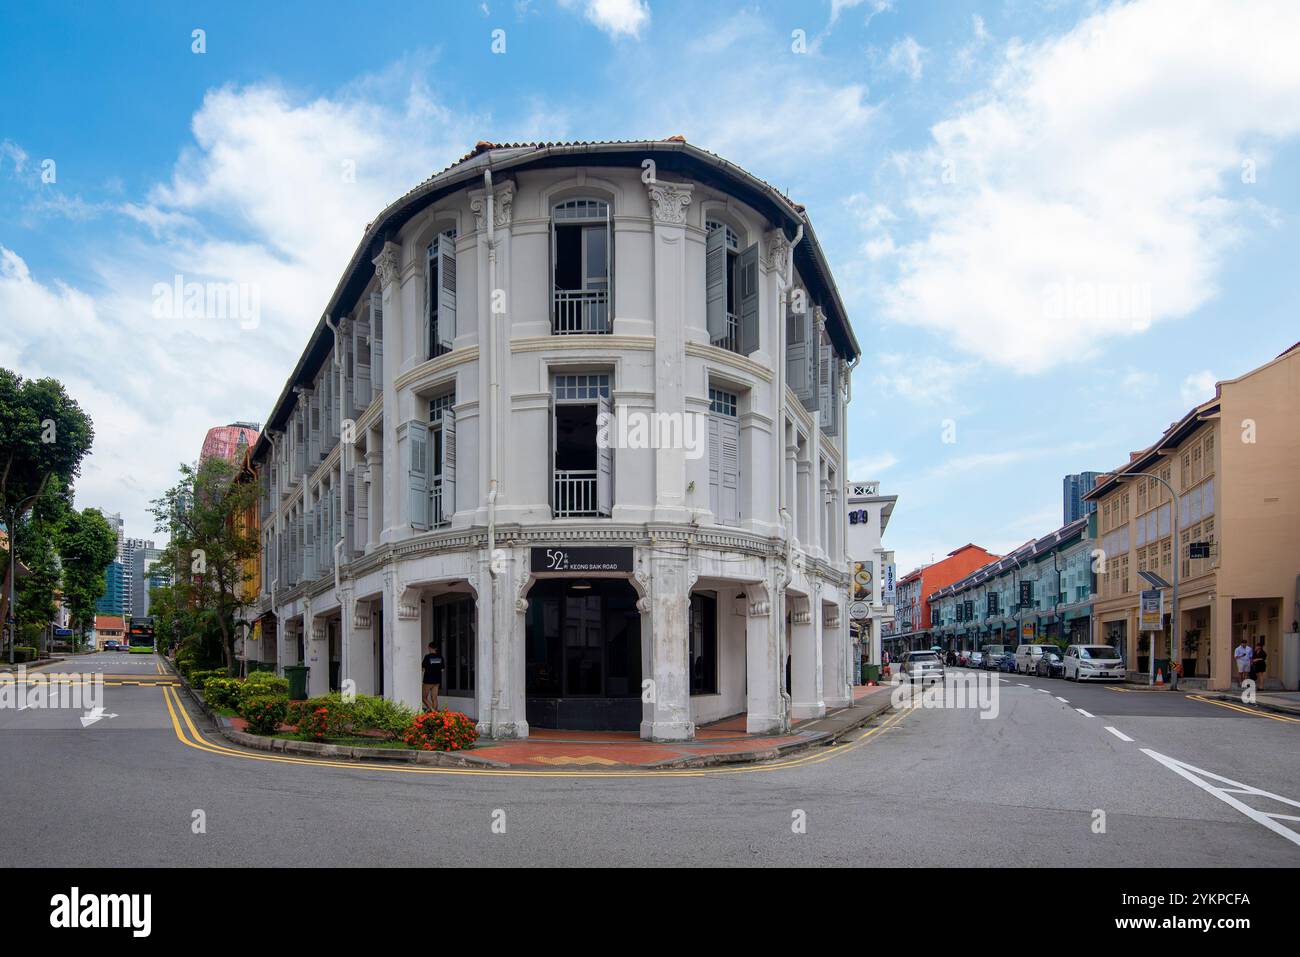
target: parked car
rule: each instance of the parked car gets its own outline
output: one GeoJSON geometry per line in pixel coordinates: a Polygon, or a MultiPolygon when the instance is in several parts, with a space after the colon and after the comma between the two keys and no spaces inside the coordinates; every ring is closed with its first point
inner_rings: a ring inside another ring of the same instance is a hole
{"type": "Polygon", "coordinates": [[[1113,679],[1123,680],[1126,675],[1124,664],[1118,650],[1108,645],[1071,645],[1066,650],[1064,658],[1064,677],[1068,680],[1090,680],[1113,679]]]}
{"type": "Polygon", "coordinates": [[[997,659],[996,670],[1001,672],[1016,673],[1016,655],[1011,652],[1005,652],[997,659]]]}
{"type": "Polygon", "coordinates": [[[116,640],[109,640],[104,643],[103,650],[106,651],[117,652],[123,650],[121,643],[116,640]]]}
{"type": "Polygon", "coordinates": [[[967,663],[969,667],[976,669],[982,669],[984,666],[985,656],[983,652],[978,650],[972,650],[969,654],[967,663]]]}
{"type": "Polygon", "coordinates": [[[1036,673],[1038,660],[1046,651],[1058,651],[1056,645],[1044,644],[1024,644],[1017,647],[1015,651],[1016,659],[1016,674],[1027,674],[1036,673]]]}
{"type": "Polygon", "coordinates": [[[919,682],[923,683],[943,680],[945,669],[941,656],[932,651],[909,651],[904,654],[899,664],[899,673],[901,678],[910,682],[919,682]]]}
{"type": "Polygon", "coordinates": [[[1000,644],[984,645],[983,652],[983,656],[982,667],[988,670],[996,670],[998,665],[998,659],[1009,650],[1007,646],[1000,644]]]}
{"type": "Polygon", "coordinates": [[[1045,652],[1037,661],[1035,673],[1041,677],[1062,677],[1064,673],[1064,660],[1059,650],[1054,648],[1045,652]]]}

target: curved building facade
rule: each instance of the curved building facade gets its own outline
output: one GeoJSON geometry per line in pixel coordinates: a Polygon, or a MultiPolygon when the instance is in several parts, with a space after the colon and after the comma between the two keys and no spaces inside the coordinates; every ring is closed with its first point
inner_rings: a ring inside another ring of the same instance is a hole
{"type": "Polygon", "coordinates": [[[744,713],[749,731],[772,732],[852,701],[844,508],[847,380],[860,351],[804,209],[732,164],[675,138],[641,143],[484,145],[392,204],[370,225],[268,420],[253,455],[262,489],[262,629],[252,656],[278,667],[305,662],[312,695],[340,686],[419,705],[424,649],[434,641],[447,660],[439,702],[467,712],[488,736],[525,736],[531,726],[632,730],[657,741],[691,739],[697,725],[744,713]]]}

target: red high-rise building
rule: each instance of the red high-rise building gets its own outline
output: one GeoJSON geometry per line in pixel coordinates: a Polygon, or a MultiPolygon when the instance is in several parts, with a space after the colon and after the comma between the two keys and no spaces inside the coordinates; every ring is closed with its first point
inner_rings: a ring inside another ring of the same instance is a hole
{"type": "Polygon", "coordinates": [[[200,456],[201,460],[213,456],[218,456],[232,462],[239,462],[243,448],[252,448],[257,443],[259,436],[259,427],[256,423],[237,422],[227,425],[210,428],[206,434],[200,456]]]}

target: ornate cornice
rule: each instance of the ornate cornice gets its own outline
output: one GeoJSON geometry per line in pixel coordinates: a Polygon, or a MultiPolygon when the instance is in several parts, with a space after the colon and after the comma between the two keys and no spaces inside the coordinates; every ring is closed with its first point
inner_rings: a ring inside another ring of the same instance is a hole
{"type": "Polygon", "coordinates": [[[679,184],[653,180],[647,184],[653,218],[655,224],[672,225],[684,225],[686,220],[686,211],[692,199],[693,186],[686,184],[679,184]]]}

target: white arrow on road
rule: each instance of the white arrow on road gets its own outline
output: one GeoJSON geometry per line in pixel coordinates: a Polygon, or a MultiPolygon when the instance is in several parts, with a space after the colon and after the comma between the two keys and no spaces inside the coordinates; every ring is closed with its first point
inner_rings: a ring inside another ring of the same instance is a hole
{"type": "Polygon", "coordinates": [[[116,718],[118,715],[114,713],[105,713],[103,706],[98,706],[80,717],[81,724],[83,728],[105,718],[116,718]]]}

